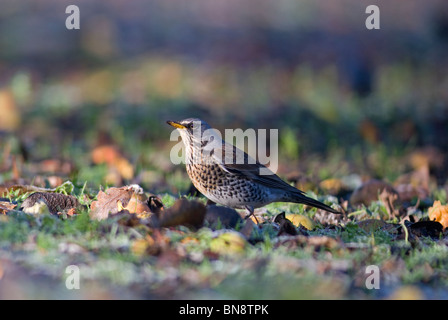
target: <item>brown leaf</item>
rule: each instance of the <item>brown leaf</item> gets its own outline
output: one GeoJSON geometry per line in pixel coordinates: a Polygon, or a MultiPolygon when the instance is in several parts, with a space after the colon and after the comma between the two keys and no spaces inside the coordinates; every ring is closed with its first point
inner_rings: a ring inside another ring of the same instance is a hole
{"type": "Polygon", "coordinates": [[[101,220],[106,218],[110,215],[114,215],[122,211],[126,210],[130,213],[139,214],[150,213],[151,211],[147,203],[148,200],[139,186],[135,185],[130,185],[119,188],[113,187],[106,190],[106,192],[100,191],[97,197],[97,201],[92,202],[90,214],[91,219],[101,220]]]}
{"type": "Polygon", "coordinates": [[[238,212],[232,208],[214,205],[210,205],[206,207],[205,222],[212,228],[217,228],[219,225],[224,228],[235,228],[238,223],[243,224],[243,220],[238,212]]]}
{"type": "Polygon", "coordinates": [[[113,173],[115,171],[124,179],[128,180],[134,178],[134,168],[130,162],[125,157],[116,146],[107,144],[108,145],[101,145],[97,147],[92,151],[91,155],[93,163],[98,164],[106,163],[111,170],[113,171],[109,173],[110,177],[113,173]]]}
{"type": "Polygon", "coordinates": [[[65,214],[67,216],[73,216],[77,214],[79,213],[77,213],[75,208],[71,208],[66,212],[57,212],[58,215],[63,215],[65,214]]]}
{"type": "Polygon", "coordinates": [[[331,178],[332,179],[328,179],[321,181],[319,185],[321,189],[323,189],[325,193],[327,193],[333,195],[341,195],[347,193],[349,189],[341,179],[331,178]]]}
{"type": "Polygon", "coordinates": [[[379,198],[381,200],[385,207],[387,211],[389,218],[394,217],[396,217],[400,215],[400,210],[395,208],[395,203],[397,203],[398,197],[399,199],[398,193],[392,192],[386,189],[385,189],[380,193],[379,198]]]}
{"type": "Polygon", "coordinates": [[[7,201],[0,201],[0,214],[5,214],[9,211],[14,209],[17,205],[7,201]]]}
{"type": "Polygon", "coordinates": [[[150,209],[150,211],[158,215],[164,210],[164,206],[162,202],[158,197],[154,195],[150,195],[148,199],[147,203],[150,209]]]}
{"type": "Polygon", "coordinates": [[[21,208],[23,212],[33,214],[38,214],[44,211],[48,208],[48,211],[52,214],[57,214],[58,212],[69,211],[72,209],[81,208],[82,206],[78,200],[78,199],[73,196],[58,193],[54,193],[36,192],[27,197],[27,199],[22,203],[21,208]]]}
{"type": "Polygon", "coordinates": [[[391,230],[392,231],[396,226],[392,224],[386,223],[385,221],[377,219],[365,219],[367,220],[363,220],[356,223],[361,229],[368,233],[371,233],[379,229],[387,230],[391,230]]]}
{"type": "Polygon", "coordinates": [[[428,209],[428,213],[429,217],[432,221],[436,221],[440,223],[442,225],[444,229],[448,227],[448,205],[441,205],[441,201],[434,201],[433,206],[428,209]]]}
{"type": "Polygon", "coordinates": [[[377,126],[371,121],[367,119],[364,119],[360,124],[359,129],[360,133],[364,140],[372,144],[377,144],[380,138],[380,132],[377,126]]]}
{"type": "Polygon", "coordinates": [[[414,186],[410,184],[399,184],[395,186],[395,190],[398,192],[399,198],[403,203],[406,202],[410,202],[416,198],[419,199],[426,199],[429,195],[429,190],[421,186],[414,186]]]}
{"type": "Polygon", "coordinates": [[[323,248],[332,250],[333,249],[339,248],[344,246],[342,242],[330,237],[326,236],[310,236],[298,235],[293,237],[279,237],[274,243],[276,247],[281,245],[294,250],[298,247],[308,247],[313,248],[318,251],[323,248]]]}
{"type": "Polygon", "coordinates": [[[134,254],[138,256],[147,255],[156,255],[160,253],[161,251],[161,247],[158,242],[154,241],[156,240],[148,234],[145,238],[138,239],[133,242],[131,246],[131,252],[134,254]]]}
{"type": "Polygon", "coordinates": [[[206,208],[201,202],[188,200],[183,198],[176,200],[173,206],[167,209],[162,211],[159,215],[153,215],[151,221],[151,225],[158,227],[171,227],[179,225],[184,225],[188,227],[193,227],[198,228],[202,226],[204,221],[204,218],[206,214],[206,208]]]}
{"type": "Polygon", "coordinates": [[[221,231],[215,231],[217,236],[213,238],[210,244],[210,250],[221,255],[228,255],[239,254],[243,253],[248,244],[245,238],[241,233],[234,231],[229,231],[227,230],[222,232],[221,231]]]}
{"type": "Polygon", "coordinates": [[[317,191],[317,187],[315,182],[307,175],[297,170],[294,170],[286,175],[286,180],[290,182],[293,182],[295,187],[301,190],[306,190],[317,191]]]}
{"type": "MultiPolygon", "coordinates": [[[[0,186],[0,197],[6,197],[11,193],[17,193],[18,196],[28,193],[38,192],[45,193],[53,193],[57,191],[57,188],[45,188],[32,185],[20,184],[6,184],[0,186]]],[[[72,182],[67,182],[70,183],[72,182]]]]}
{"type": "Polygon", "coordinates": [[[362,205],[363,204],[367,206],[373,201],[378,200],[379,194],[385,190],[390,194],[397,194],[396,190],[392,186],[387,183],[380,180],[371,179],[356,189],[352,194],[350,198],[350,203],[354,206],[362,205]]]}
{"type": "Polygon", "coordinates": [[[285,212],[283,212],[279,214],[274,218],[274,222],[278,223],[279,225],[279,229],[278,236],[287,234],[288,235],[297,235],[298,233],[296,228],[292,222],[285,217],[285,212]]]}
{"type": "Polygon", "coordinates": [[[417,188],[417,187],[422,188],[425,190],[429,190],[430,180],[429,167],[428,165],[424,165],[411,172],[402,175],[398,177],[395,181],[395,185],[405,184],[409,184],[417,188]]]}
{"type": "Polygon", "coordinates": [[[16,130],[19,126],[21,121],[20,113],[15,100],[13,92],[9,89],[0,89],[0,115],[1,113],[0,122],[0,130],[8,131],[12,131],[16,130]]]}
{"type": "Polygon", "coordinates": [[[443,232],[443,227],[439,222],[433,221],[419,221],[408,226],[408,228],[414,236],[419,237],[430,237],[434,239],[438,239],[443,232]]]}

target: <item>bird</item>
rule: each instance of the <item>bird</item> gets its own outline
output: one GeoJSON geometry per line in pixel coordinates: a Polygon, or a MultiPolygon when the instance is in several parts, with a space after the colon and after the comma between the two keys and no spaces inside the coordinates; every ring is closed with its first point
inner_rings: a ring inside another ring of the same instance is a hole
{"type": "Polygon", "coordinates": [[[287,202],[303,204],[321,209],[336,214],[340,212],[315,199],[306,196],[304,192],[290,185],[265,166],[252,158],[245,152],[222,139],[220,134],[206,122],[197,118],[189,118],[179,121],[168,120],[167,123],[178,130],[185,146],[185,158],[186,170],[191,181],[198,191],[211,201],[218,204],[237,209],[245,209],[248,213],[245,218],[253,216],[258,223],[254,212],[255,208],[259,208],[273,202],[287,202]]]}

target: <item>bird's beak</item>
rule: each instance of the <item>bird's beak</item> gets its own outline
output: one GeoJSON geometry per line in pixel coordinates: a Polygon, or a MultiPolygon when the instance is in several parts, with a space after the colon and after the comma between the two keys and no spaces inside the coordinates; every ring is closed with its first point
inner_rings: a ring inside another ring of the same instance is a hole
{"type": "Polygon", "coordinates": [[[186,129],[186,127],[177,122],[173,121],[167,121],[168,124],[176,128],[181,129],[186,129]]]}

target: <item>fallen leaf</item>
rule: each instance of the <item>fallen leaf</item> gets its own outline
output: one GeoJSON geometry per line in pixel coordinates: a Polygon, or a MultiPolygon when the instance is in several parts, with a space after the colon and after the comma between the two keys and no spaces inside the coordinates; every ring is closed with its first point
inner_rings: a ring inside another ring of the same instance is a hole
{"type": "Polygon", "coordinates": [[[316,192],[317,188],[316,183],[315,184],[308,175],[302,173],[302,172],[295,170],[286,175],[286,180],[290,182],[293,182],[295,187],[301,190],[308,190],[316,192]]]}
{"type": "Polygon", "coordinates": [[[171,207],[165,210],[161,211],[159,215],[152,215],[150,224],[155,227],[173,227],[179,225],[183,225],[189,227],[199,228],[203,225],[205,214],[206,216],[206,207],[200,202],[193,200],[189,200],[182,198],[176,201],[171,207]]]}
{"type": "Polygon", "coordinates": [[[298,214],[287,214],[286,217],[289,220],[297,227],[302,226],[308,230],[312,230],[315,228],[315,224],[313,220],[308,217],[304,215],[298,214]]]}
{"type": "Polygon", "coordinates": [[[390,194],[398,194],[394,188],[386,182],[379,180],[371,179],[356,189],[355,189],[350,198],[350,203],[354,206],[363,205],[369,206],[372,201],[376,201],[379,199],[379,195],[385,190],[390,194]]]}
{"type": "Polygon", "coordinates": [[[134,178],[134,168],[132,165],[119,150],[115,145],[105,144],[107,145],[101,145],[97,147],[92,151],[91,155],[93,163],[97,164],[101,164],[106,163],[110,169],[117,171],[122,178],[128,180],[134,178]]]}
{"type": "Polygon", "coordinates": [[[212,252],[224,255],[241,254],[244,250],[247,244],[247,242],[243,235],[238,232],[234,231],[226,231],[224,232],[218,232],[216,237],[211,240],[210,245],[210,249],[212,252]]]}
{"type": "Polygon", "coordinates": [[[7,201],[0,201],[0,214],[5,214],[9,211],[14,209],[14,208],[18,205],[7,201]]]}
{"type": "Polygon", "coordinates": [[[411,165],[414,169],[418,169],[422,167],[427,167],[427,166],[431,169],[439,169],[444,167],[446,155],[438,149],[432,146],[425,146],[425,147],[415,150],[407,157],[411,165]]]}
{"type": "Polygon", "coordinates": [[[439,222],[443,227],[444,229],[447,228],[448,224],[448,205],[441,205],[441,201],[434,201],[433,206],[428,209],[428,213],[430,220],[439,222]]]}
{"type": "Polygon", "coordinates": [[[408,286],[403,286],[395,290],[391,296],[390,295],[389,299],[394,300],[422,300],[424,299],[424,295],[422,291],[417,287],[416,286],[406,285],[408,286]]]}
{"type": "Polygon", "coordinates": [[[162,202],[158,197],[154,195],[150,195],[148,199],[147,203],[150,209],[150,211],[154,213],[159,215],[164,209],[164,206],[162,202]]]}
{"type": "Polygon", "coordinates": [[[319,185],[322,190],[326,193],[333,195],[340,195],[348,192],[348,188],[341,179],[331,178],[333,179],[328,179],[321,181],[319,185]]]}
{"type": "Polygon", "coordinates": [[[388,214],[389,218],[396,217],[400,215],[400,210],[395,208],[395,204],[397,203],[399,198],[398,193],[394,192],[392,192],[388,189],[384,189],[379,195],[379,198],[384,205],[388,214]]]}
{"type": "Polygon", "coordinates": [[[105,219],[110,215],[114,215],[125,210],[133,214],[137,214],[152,213],[147,203],[148,200],[144,194],[143,189],[137,185],[130,185],[118,188],[113,187],[106,190],[106,192],[100,191],[97,197],[97,201],[92,202],[90,214],[91,219],[100,220],[105,219]]]}
{"type": "Polygon", "coordinates": [[[18,184],[10,185],[6,185],[0,186],[0,196],[6,197],[10,194],[13,193],[18,196],[28,193],[36,192],[49,193],[60,193],[69,194],[73,192],[74,186],[71,181],[66,181],[54,188],[47,188],[39,187],[32,185],[18,184]]]}
{"type": "Polygon", "coordinates": [[[27,197],[26,200],[22,203],[21,208],[23,212],[31,214],[38,214],[43,213],[47,210],[52,214],[58,214],[58,212],[66,212],[72,209],[81,208],[82,206],[76,197],[70,195],[66,195],[58,193],[54,193],[36,192],[27,197]]]}
{"type": "Polygon", "coordinates": [[[289,249],[295,250],[298,246],[303,248],[308,247],[313,247],[311,248],[318,251],[322,248],[332,250],[343,246],[342,242],[330,237],[326,236],[310,236],[298,235],[294,237],[288,236],[290,237],[281,237],[275,238],[277,239],[273,241],[275,246],[276,247],[281,245],[285,246],[289,249]]]}
{"type": "Polygon", "coordinates": [[[297,235],[298,233],[296,227],[290,220],[285,217],[285,213],[283,212],[274,217],[274,222],[279,224],[279,227],[278,236],[286,234],[289,235],[297,235]]]}
{"type": "Polygon", "coordinates": [[[46,159],[34,164],[32,164],[32,165],[35,172],[46,173],[60,174],[67,175],[71,174],[75,169],[75,165],[71,161],[59,159],[46,159]]]}
{"type": "Polygon", "coordinates": [[[20,113],[15,100],[12,90],[7,88],[0,90],[0,114],[2,115],[0,118],[0,130],[9,131],[13,131],[17,129],[20,124],[21,120],[20,113]]]}
{"type": "Polygon", "coordinates": [[[131,250],[134,255],[141,256],[146,254],[149,255],[156,255],[160,252],[161,248],[156,242],[154,238],[147,234],[145,238],[138,239],[133,242],[131,246],[131,250]]]}
{"type": "Polygon", "coordinates": [[[430,237],[434,239],[438,239],[443,232],[443,227],[439,222],[433,221],[420,221],[409,225],[408,228],[414,236],[419,237],[430,237]]]}
{"type": "Polygon", "coordinates": [[[367,220],[362,220],[356,223],[358,226],[360,228],[366,232],[370,234],[370,233],[374,232],[379,229],[385,229],[390,228],[391,224],[385,222],[385,221],[377,219],[365,219],[367,220]]]}
{"type": "Polygon", "coordinates": [[[317,247],[324,247],[328,249],[334,249],[340,246],[341,244],[340,242],[333,238],[326,236],[313,236],[306,238],[308,244],[317,247]]]}
{"type": "Polygon", "coordinates": [[[242,224],[243,220],[238,212],[232,208],[214,205],[210,205],[206,207],[205,221],[211,229],[216,229],[217,227],[226,228],[235,228],[238,224],[242,224]]]}
{"type": "Polygon", "coordinates": [[[404,174],[398,177],[395,181],[395,185],[405,184],[409,184],[415,187],[419,187],[424,189],[425,190],[429,190],[430,180],[429,166],[428,165],[424,165],[411,172],[407,173],[404,174]]]}
{"type": "Polygon", "coordinates": [[[399,198],[402,202],[410,202],[414,200],[415,199],[422,199],[420,200],[426,199],[429,195],[429,190],[421,186],[414,186],[410,184],[399,184],[395,186],[395,190],[398,192],[399,198]]]}
{"type": "Polygon", "coordinates": [[[56,213],[64,219],[66,219],[67,218],[75,215],[78,214],[78,213],[75,208],[72,208],[67,211],[59,212],[56,213]]]}
{"type": "Polygon", "coordinates": [[[364,140],[372,144],[377,144],[380,138],[380,132],[377,126],[371,121],[367,119],[364,120],[360,122],[359,131],[364,140]]]}

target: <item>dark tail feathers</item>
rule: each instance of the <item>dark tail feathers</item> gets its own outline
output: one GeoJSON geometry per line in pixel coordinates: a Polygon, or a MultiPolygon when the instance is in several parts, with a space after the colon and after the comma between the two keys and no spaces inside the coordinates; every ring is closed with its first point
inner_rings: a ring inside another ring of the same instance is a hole
{"type": "Polygon", "coordinates": [[[337,211],[321,202],[306,196],[304,194],[298,193],[297,193],[289,200],[290,202],[306,204],[307,205],[314,207],[333,213],[337,214],[341,214],[341,212],[337,211]]]}

